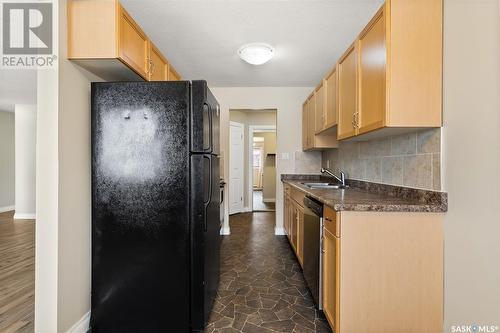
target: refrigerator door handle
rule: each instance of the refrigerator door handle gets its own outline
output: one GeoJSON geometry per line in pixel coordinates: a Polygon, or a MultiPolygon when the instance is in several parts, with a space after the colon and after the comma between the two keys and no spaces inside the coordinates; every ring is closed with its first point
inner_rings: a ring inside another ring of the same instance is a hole
{"type": "Polygon", "coordinates": [[[213,150],[213,126],[212,113],[212,109],[209,103],[205,102],[204,103],[204,109],[206,109],[208,113],[207,117],[209,121],[209,146],[207,147],[203,147],[204,151],[208,153],[211,153],[213,150]]]}
{"type": "Polygon", "coordinates": [[[209,160],[209,193],[208,200],[203,204],[205,204],[204,225],[204,229],[205,233],[208,229],[207,218],[208,213],[207,211],[210,204],[212,200],[212,192],[213,188],[212,179],[212,160],[211,156],[202,156],[205,158],[209,160]]]}

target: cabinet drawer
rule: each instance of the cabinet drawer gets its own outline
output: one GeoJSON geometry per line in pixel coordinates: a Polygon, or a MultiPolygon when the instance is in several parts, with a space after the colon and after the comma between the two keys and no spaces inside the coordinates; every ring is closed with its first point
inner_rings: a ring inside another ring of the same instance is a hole
{"type": "Polygon", "coordinates": [[[325,229],[329,231],[334,235],[337,237],[340,237],[340,221],[337,215],[337,212],[327,206],[324,206],[324,213],[323,211],[324,219],[323,221],[325,229]]]}

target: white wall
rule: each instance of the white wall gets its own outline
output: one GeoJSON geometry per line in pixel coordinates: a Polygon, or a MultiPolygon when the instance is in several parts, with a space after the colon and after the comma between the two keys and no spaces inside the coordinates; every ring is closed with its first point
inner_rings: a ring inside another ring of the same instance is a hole
{"type": "Polygon", "coordinates": [[[90,81],[102,81],[97,77],[66,60],[66,0],[60,0],[59,5],[59,61],[57,70],[40,71],[38,81],[37,164],[37,205],[35,307],[35,332],[42,333],[67,332],[72,326],[83,318],[82,326],[88,325],[88,313],[90,308],[91,252],[91,179],[90,166],[91,162],[90,147],[90,81]]]}
{"type": "MultiPolygon", "coordinates": [[[[229,109],[277,109],[277,147],[276,166],[277,170],[276,227],[275,233],[283,234],[283,194],[282,184],[280,180],[281,174],[290,173],[310,172],[310,170],[319,170],[321,166],[321,154],[316,152],[306,153],[301,153],[301,123],[302,103],[313,88],[309,87],[212,87],[211,89],[221,106],[221,149],[224,155],[229,152],[229,109]],[[288,159],[284,159],[282,154],[288,154],[288,159]]],[[[228,204],[228,194],[226,190],[225,195],[225,228],[229,229],[228,204]]],[[[228,174],[229,159],[225,156],[224,161],[225,176],[228,174]]]]}
{"type": "Polygon", "coordinates": [[[449,193],[449,209],[445,219],[445,317],[444,332],[450,332],[452,325],[500,325],[500,216],[498,206],[500,202],[500,16],[500,0],[445,0],[444,15],[444,118],[443,141],[443,189],[449,193]]]}
{"type": "Polygon", "coordinates": [[[264,139],[263,162],[263,180],[262,197],[265,202],[270,202],[275,201],[276,197],[276,164],[275,166],[276,156],[274,155],[268,155],[276,152],[276,132],[264,132],[262,133],[255,133],[253,137],[261,137],[264,139]]]}
{"type": "Polygon", "coordinates": [[[13,112],[8,112],[0,111],[0,212],[14,210],[15,200],[15,117],[13,112]]]}
{"type": "Polygon", "coordinates": [[[36,111],[37,105],[17,104],[15,107],[15,166],[16,170],[15,175],[15,212],[14,219],[36,219],[36,111]]]}

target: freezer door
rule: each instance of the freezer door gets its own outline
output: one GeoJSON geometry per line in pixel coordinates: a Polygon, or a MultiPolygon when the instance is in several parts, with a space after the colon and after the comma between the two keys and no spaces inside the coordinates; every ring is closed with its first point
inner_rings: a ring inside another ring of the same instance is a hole
{"type": "Polygon", "coordinates": [[[191,156],[191,219],[192,241],[191,251],[192,255],[191,302],[191,323],[193,330],[203,330],[204,326],[207,321],[213,305],[219,280],[220,229],[219,224],[219,174],[218,169],[219,165],[217,157],[207,154],[196,154],[191,156]]]}
{"type": "Polygon", "coordinates": [[[207,86],[206,81],[193,81],[191,88],[192,99],[191,116],[191,153],[201,153],[218,155],[220,153],[219,144],[220,141],[219,136],[220,106],[207,86]]]}

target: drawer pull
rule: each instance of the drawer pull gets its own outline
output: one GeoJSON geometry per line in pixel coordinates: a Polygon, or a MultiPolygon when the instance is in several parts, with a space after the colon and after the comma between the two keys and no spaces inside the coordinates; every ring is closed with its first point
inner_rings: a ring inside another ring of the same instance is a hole
{"type": "Polygon", "coordinates": [[[325,220],[328,221],[332,222],[332,219],[328,217],[326,217],[325,220]]]}

